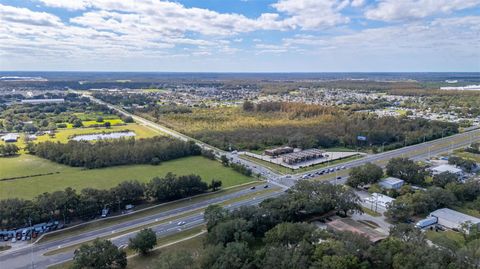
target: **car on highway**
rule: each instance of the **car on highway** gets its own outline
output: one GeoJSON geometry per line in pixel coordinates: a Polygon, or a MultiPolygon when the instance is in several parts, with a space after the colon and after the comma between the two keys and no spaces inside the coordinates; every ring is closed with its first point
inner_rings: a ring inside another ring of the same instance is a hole
{"type": "Polygon", "coordinates": [[[256,189],[256,186],[252,186],[251,188],[250,186],[250,190],[252,190],[256,189]]]}
{"type": "Polygon", "coordinates": [[[339,180],[342,179],[342,178],[343,177],[339,176],[335,179],[339,180]]]}
{"type": "Polygon", "coordinates": [[[177,226],[182,226],[186,224],[186,222],[185,221],[181,221],[177,223],[177,226]]]}
{"type": "Polygon", "coordinates": [[[342,166],[341,168],[342,170],[347,168],[345,167],[347,166],[342,166]]]}
{"type": "Polygon", "coordinates": [[[264,188],[268,188],[269,186],[270,185],[265,185],[264,188]]]}

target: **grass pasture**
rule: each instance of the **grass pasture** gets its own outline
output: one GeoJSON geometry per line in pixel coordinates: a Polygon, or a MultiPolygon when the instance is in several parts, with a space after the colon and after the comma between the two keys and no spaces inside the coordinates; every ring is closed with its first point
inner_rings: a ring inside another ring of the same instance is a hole
{"type": "Polygon", "coordinates": [[[0,199],[13,198],[21,198],[30,199],[44,192],[51,192],[71,187],[78,191],[87,187],[102,189],[106,189],[115,186],[122,181],[135,179],[145,183],[155,176],[163,176],[169,172],[179,175],[192,174],[199,174],[206,182],[210,182],[213,178],[222,180],[224,188],[252,181],[253,179],[236,172],[230,168],[226,168],[219,162],[210,160],[200,156],[187,157],[162,163],[158,166],[146,165],[135,165],[121,166],[98,169],[92,169],[76,168],[62,165],[27,154],[23,154],[18,156],[9,158],[0,158],[0,179],[20,177],[26,177],[12,180],[0,180],[0,199]],[[39,176],[27,177],[33,175],[39,176]]]}
{"type": "MultiPolygon", "coordinates": [[[[145,126],[134,123],[124,125],[116,126],[112,126],[108,129],[104,127],[80,128],[65,128],[57,130],[54,137],[52,137],[46,134],[38,137],[34,142],[36,143],[49,141],[56,142],[67,143],[70,138],[76,135],[81,135],[97,133],[105,132],[109,132],[124,131],[126,130],[135,132],[137,138],[148,138],[156,136],[162,135],[162,133],[158,131],[145,126]]],[[[22,134],[19,140],[15,144],[21,148],[25,147],[24,138],[23,140],[24,135],[22,134]]],[[[6,142],[0,141],[0,144],[4,144],[6,142]]],[[[2,178],[1,173],[0,178],[2,178]]]]}
{"type": "Polygon", "coordinates": [[[89,127],[93,125],[102,125],[106,123],[106,122],[110,122],[111,126],[119,125],[123,125],[125,123],[120,119],[104,119],[103,122],[98,122],[94,120],[92,121],[84,121],[82,122],[85,127],[89,127]]]}

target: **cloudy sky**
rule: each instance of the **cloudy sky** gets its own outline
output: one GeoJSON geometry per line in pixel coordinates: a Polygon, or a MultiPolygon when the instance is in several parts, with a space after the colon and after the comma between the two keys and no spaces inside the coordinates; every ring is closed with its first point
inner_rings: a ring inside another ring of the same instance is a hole
{"type": "Polygon", "coordinates": [[[397,71],[480,71],[480,0],[194,0],[0,0],[0,70],[154,71],[276,72],[397,71]]]}

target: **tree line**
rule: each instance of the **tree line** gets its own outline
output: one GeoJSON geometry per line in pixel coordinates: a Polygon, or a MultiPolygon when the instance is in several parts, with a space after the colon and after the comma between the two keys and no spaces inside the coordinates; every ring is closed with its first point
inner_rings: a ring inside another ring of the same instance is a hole
{"type": "Polygon", "coordinates": [[[15,198],[0,200],[0,229],[9,229],[25,227],[29,225],[30,220],[33,224],[55,220],[69,222],[76,219],[87,220],[98,217],[103,209],[107,208],[112,212],[120,212],[128,204],[136,205],[153,201],[158,202],[167,202],[207,192],[209,189],[216,190],[222,185],[221,181],[213,179],[211,184],[204,183],[200,176],[193,174],[179,176],[169,173],[164,177],[155,177],[145,184],[135,180],[122,182],[115,187],[108,189],[102,189],[86,188],[78,192],[70,187],[62,191],[48,192],[39,195],[32,200],[27,200],[15,198]]]}
{"type": "Polygon", "coordinates": [[[37,156],[59,163],[76,167],[97,168],[131,164],[151,164],[156,165],[162,162],[187,156],[198,155],[202,153],[200,147],[191,141],[187,142],[167,137],[154,137],[145,139],[132,139],[101,140],[94,143],[83,141],[75,141],[71,140],[67,143],[56,143],[48,141],[36,144],[29,144],[26,149],[31,153],[37,156]]]}
{"type": "Polygon", "coordinates": [[[0,157],[6,157],[16,155],[19,151],[20,150],[18,146],[14,144],[10,144],[8,143],[4,145],[0,145],[0,157]]]}

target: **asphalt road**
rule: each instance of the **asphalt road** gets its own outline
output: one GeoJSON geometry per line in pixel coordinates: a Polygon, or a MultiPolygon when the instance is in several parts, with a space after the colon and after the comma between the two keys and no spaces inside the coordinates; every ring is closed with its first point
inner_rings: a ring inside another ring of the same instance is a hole
{"type": "MultiPolygon", "coordinates": [[[[29,246],[21,249],[0,253],[0,268],[16,269],[17,268],[32,268],[32,260],[34,264],[34,268],[45,268],[51,265],[68,261],[74,256],[71,250],[48,256],[42,255],[45,253],[92,240],[99,237],[108,237],[120,232],[129,230],[136,227],[150,224],[159,237],[170,235],[186,229],[199,226],[204,223],[203,216],[203,212],[196,212],[170,221],[162,222],[162,219],[166,219],[176,215],[197,209],[201,209],[213,203],[225,202],[232,199],[240,197],[244,195],[261,191],[264,188],[258,188],[254,190],[247,189],[239,192],[208,200],[184,207],[166,211],[153,215],[124,222],[104,228],[69,237],[64,239],[35,244],[29,246]],[[185,221],[185,225],[177,225],[181,221],[185,221]],[[161,222],[155,226],[156,222],[161,222]]],[[[261,194],[253,198],[232,203],[226,207],[230,209],[238,208],[242,206],[255,205],[268,198],[277,196],[283,192],[280,191],[261,194]]],[[[135,236],[136,232],[131,232],[111,238],[112,242],[118,246],[127,245],[129,238],[135,236]]]]}
{"type": "MultiPolygon", "coordinates": [[[[102,237],[148,224],[152,224],[163,219],[170,218],[185,212],[203,208],[209,204],[223,202],[242,196],[249,192],[254,192],[259,190],[247,190],[227,195],[184,207],[125,222],[108,227],[84,233],[80,235],[74,235],[65,239],[36,244],[32,247],[0,253],[0,268],[31,268],[31,260],[33,260],[36,268],[45,268],[50,265],[70,260],[74,252],[68,251],[50,256],[43,256],[42,253],[91,240],[97,237],[102,237]]],[[[385,165],[388,160],[395,157],[408,157],[416,160],[425,159],[431,156],[447,152],[453,149],[465,146],[474,141],[480,140],[480,130],[472,130],[468,132],[436,140],[366,157],[341,164],[345,169],[330,174],[317,177],[319,179],[329,180],[334,183],[342,184],[349,168],[362,165],[369,162],[385,165]],[[338,176],[343,176],[342,180],[338,181],[334,178],[338,176]]],[[[274,182],[283,187],[291,186],[304,175],[313,174],[319,171],[338,166],[330,166],[297,175],[281,175],[265,167],[241,158],[235,154],[228,153],[179,133],[163,126],[134,115],[114,106],[89,96],[94,101],[105,105],[133,118],[136,122],[183,140],[195,140],[201,148],[214,150],[218,154],[224,154],[233,161],[244,164],[257,174],[261,174],[269,181],[274,182]]],[[[173,221],[156,225],[154,229],[160,237],[176,233],[191,227],[195,227],[203,224],[203,214],[196,212],[184,217],[179,217],[173,221]],[[186,221],[185,225],[180,226],[176,224],[181,221],[186,221]]],[[[240,206],[257,204],[265,198],[277,196],[283,192],[280,191],[266,194],[253,199],[233,203],[229,208],[236,208],[240,206]]],[[[111,239],[118,246],[127,244],[128,239],[136,233],[131,233],[111,239]]]]}

